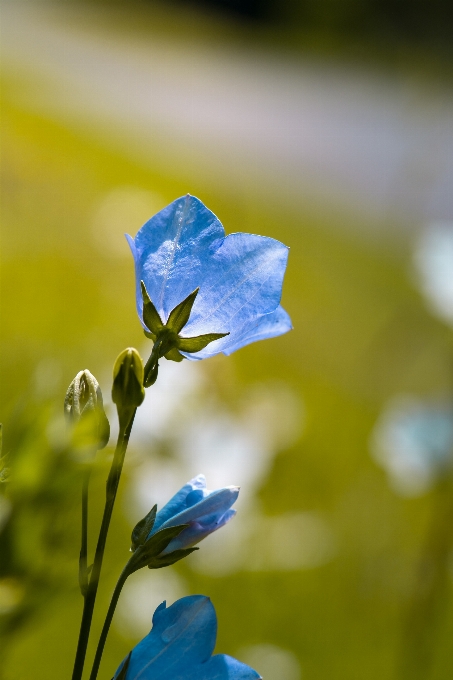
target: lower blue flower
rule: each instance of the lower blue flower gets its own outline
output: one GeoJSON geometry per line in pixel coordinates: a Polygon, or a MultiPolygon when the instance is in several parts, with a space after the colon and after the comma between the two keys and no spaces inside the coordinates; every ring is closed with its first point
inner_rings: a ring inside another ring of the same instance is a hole
{"type": "MultiPolygon", "coordinates": [[[[217,620],[215,610],[209,598],[201,595],[183,597],[167,608],[164,601],[156,610],[153,617],[153,626],[149,634],[135,646],[130,655],[125,680],[196,680],[260,680],[259,674],[250,667],[229,656],[222,654],[211,656],[215,646],[217,630],[217,620]]],[[[116,672],[114,680],[119,676],[126,658],[116,672]]]]}

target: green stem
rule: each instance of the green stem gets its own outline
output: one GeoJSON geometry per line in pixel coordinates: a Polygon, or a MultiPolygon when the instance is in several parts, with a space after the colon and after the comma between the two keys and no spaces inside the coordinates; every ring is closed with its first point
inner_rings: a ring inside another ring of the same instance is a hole
{"type": "Polygon", "coordinates": [[[120,424],[120,430],[111,468],[108,477],[106,489],[106,499],[102,521],[97,544],[93,566],[86,593],[77,649],[72,680],[81,680],[82,676],[93,614],[108,532],[125,455],[136,411],[135,407],[126,424],[120,424]]]}
{"type": "Polygon", "coordinates": [[[116,607],[123,587],[130,573],[128,570],[128,565],[126,565],[122,572],[114,589],[109,607],[98,644],[92,670],[90,676],[90,680],[96,680],[103,652],[105,644],[116,607]]]}
{"type": "Polygon", "coordinates": [[[88,491],[89,487],[90,471],[87,471],[84,476],[82,483],[82,510],[81,533],[81,547],[79,561],[79,583],[82,595],[85,596],[88,583],[88,572],[87,574],[88,562],[87,558],[88,550],[88,491]]]}
{"type": "Polygon", "coordinates": [[[151,354],[145,365],[144,370],[144,386],[147,387],[151,386],[155,382],[157,378],[158,368],[158,361],[160,357],[160,351],[163,340],[159,337],[154,344],[151,354]]]}

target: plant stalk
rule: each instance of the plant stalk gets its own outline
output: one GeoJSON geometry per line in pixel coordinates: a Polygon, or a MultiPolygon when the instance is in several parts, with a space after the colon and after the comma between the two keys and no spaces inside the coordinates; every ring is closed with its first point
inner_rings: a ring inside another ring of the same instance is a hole
{"type": "Polygon", "coordinates": [[[127,564],[121,573],[114,590],[98,644],[90,676],[90,680],[96,680],[105,644],[113,617],[122,589],[130,573],[127,564]]]}
{"type": "Polygon", "coordinates": [[[136,411],[135,407],[127,424],[120,425],[120,430],[114,455],[106,486],[106,499],[102,521],[95,553],[93,568],[89,580],[85,597],[76,655],[74,665],[72,680],[81,680],[83,671],[94,609],[108,532],[122,469],[125,456],[136,411]]]}
{"type": "Polygon", "coordinates": [[[79,583],[82,595],[85,596],[88,583],[88,556],[88,495],[90,475],[90,471],[87,471],[84,476],[82,483],[82,493],[81,508],[82,512],[81,523],[81,547],[79,561],[79,583]]]}

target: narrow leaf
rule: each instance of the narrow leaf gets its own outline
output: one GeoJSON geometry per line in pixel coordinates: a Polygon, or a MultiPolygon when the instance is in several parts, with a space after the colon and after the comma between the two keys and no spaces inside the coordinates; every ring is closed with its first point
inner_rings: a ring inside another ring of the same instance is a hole
{"type": "Polygon", "coordinates": [[[214,341],[229,335],[229,333],[211,333],[189,338],[178,338],[178,348],[179,350],[191,353],[195,353],[202,350],[210,343],[214,341]]]}
{"type": "Polygon", "coordinates": [[[152,530],[155,521],[157,510],[157,505],[155,505],[146,516],[141,520],[137,524],[134,528],[131,535],[131,550],[134,551],[140,546],[144,544],[149,534],[152,530]]]}
{"type": "Polygon", "coordinates": [[[158,313],[147,292],[145,285],[143,281],[141,281],[141,288],[143,300],[143,320],[150,332],[156,335],[163,330],[164,326],[158,313]]]}
{"type": "Polygon", "coordinates": [[[167,327],[178,334],[186,324],[188,322],[192,308],[199,291],[199,288],[197,288],[172,310],[167,321],[167,327]]]}

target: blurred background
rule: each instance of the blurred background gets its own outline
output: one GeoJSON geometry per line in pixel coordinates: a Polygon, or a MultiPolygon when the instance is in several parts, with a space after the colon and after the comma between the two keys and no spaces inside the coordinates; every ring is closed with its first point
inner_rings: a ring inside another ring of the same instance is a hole
{"type": "Polygon", "coordinates": [[[128,556],[130,530],[156,501],[160,506],[188,479],[204,471],[209,487],[241,484],[237,519],[205,541],[198,553],[169,569],[134,573],[125,588],[108,641],[99,678],[109,680],[126,652],[149,630],[155,606],[194,592],[211,596],[219,617],[218,649],[254,666],[268,680],[448,679],[453,673],[453,503],[452,480],[453,171],[452,4],[445,1],[365,0],[263,0],[32,2],[2,1],[2,232],[1,415],[4,425],[4,453],[11,453],[12,480],[0,498],[0,630],[3,640],[0,676],[6,680],[70,677],[82,606],[78,585],[80,459],[67,448],[61,417],[65,390],[77,372],[87,367],[100,381],[113,430],[109,448],[99,453],[91,484],[90,550],[94,546],[115,437],[115,413],[110,402],[111,368],[119,351],[132,344],[147,358],[152,344],[144,338],[135,312],[133,263],[123,233],[134,234],[150,216],[187,191],[197,196],[220,218],[227,232],[243,231],[272,236],[292,247],[282,301],[295,323],[292,333],[199,363],[162,361],[159,378],[138,413],[110,535],[93,630],[96,641],[114,583],[128,556]]]}

